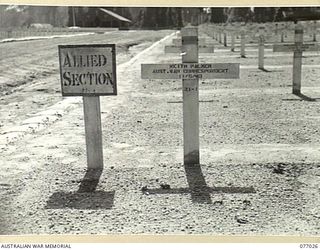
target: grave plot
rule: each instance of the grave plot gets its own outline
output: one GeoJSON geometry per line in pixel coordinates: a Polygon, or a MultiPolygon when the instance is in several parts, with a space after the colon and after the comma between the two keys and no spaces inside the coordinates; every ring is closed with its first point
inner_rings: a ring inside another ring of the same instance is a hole
{"type": "MultiPolygon", "coordinates": [[[[181,191],[183,193],[191,193],[192,199],[196,202],[206,202],[211,203],[209,195],[210,191],[215,190],[207,186],[201,172],[200,163],[199,134],[199,79],[232,79],[239,78],[239,64],[198,64],[198,52],[199,48],[198,41],[198,32],[196,28],[186,28],[181,30],[182,48],[181,46],[182,56],[182,64],[143,64],[141,69],[142,79],[182,79],[183,99],[183,123],[184,145],[184,161],[185,169],[189,185],[189,188],[181,191]]],[[[157,193],[159,191],[150,190],[145,188],[144,192],[150,193],[151,192],[157,193]]],[[[253,192],[250,188],[246,190],[253,192]]]]}

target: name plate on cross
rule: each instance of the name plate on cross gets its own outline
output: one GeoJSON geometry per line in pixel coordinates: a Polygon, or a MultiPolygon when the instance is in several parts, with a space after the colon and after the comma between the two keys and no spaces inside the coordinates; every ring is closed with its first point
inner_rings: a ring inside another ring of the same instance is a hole
{"type": "Polygon", "coordinates": [[[235,79],[239,78],[239,69],[240,65],[237,63],[179,63],[175,64],[141,64],[141,73],[142,79],[235,79]]]}
{"type": "Polygon", "coordinates": [[[273,46],[273,52],[285,52],[302,51],[316,51],[320,50],[320,46],[317,44],[287,44],[279,45],[277,44],[273,46]]]}

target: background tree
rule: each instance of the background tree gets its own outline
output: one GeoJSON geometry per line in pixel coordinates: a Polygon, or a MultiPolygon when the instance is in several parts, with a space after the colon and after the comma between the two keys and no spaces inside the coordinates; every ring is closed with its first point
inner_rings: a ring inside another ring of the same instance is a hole
{"type": "Polygon", "coordinates": [[[210,21],[214,23],[223,23],[227,21],[227,16],[225,12],[225,8],[211,8],[211,14],[210,21]]]}

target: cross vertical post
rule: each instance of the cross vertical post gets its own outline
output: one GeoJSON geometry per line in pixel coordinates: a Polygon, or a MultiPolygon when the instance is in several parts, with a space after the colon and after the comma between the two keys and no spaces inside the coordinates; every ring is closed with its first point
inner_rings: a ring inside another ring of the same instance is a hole
{"type": "Polygon", "coordinates": [[[258,60],[258,68],[260,69],[264,69],[264,39],[265,41],[264,36],[264,27],[259,27],[259,49],[258,47],[259,52],[257,53],[259,53],[258,60]]]}
{"type": "Polygon", "coordinates": [[[224,37],[224,47],[227,47],[227,33],[225,32],[223,33],[224,37]]]}
{"type": "Polygon", "coordinates": [[[231,32],[231,51],[234,52],[235,50],[235,36],[234,32],[231,32]]]}
{"type": "Polygon", "coordinates": [[[247,57],[245,55],[245,31],[243,28],[241,31],[241,36],[240,34],[241,38],[241,57],[243,58],[247,57]]]}
{"type": "Polygon", "coordinates": [[[316,36],[317,38],[317,22],[315,19],[314,23],[313,32],[313,41],[316,42],[317,40],[316,36]]]}
{"type": "Polygon", "coordinates": [[[303,42],[303,26],[299,23],[297,23],[295,29],[294,41],[295,43],[296,49],[294,50],[293,61],[293,86],[292,93],[295,94],[300,94],[301,92],[301,82],[302,62],[302,49],[301,49],[303,42]]]}
{"type": "MultiPolygon", "coordinates": [[[[195,26],[181,29],[182,47],[179,52],[182,56],[182,63],[160,64],[141,64],[141,77],[144,79],[182,79],[183,111],[183,151],[184,165],[193,169],[192,171],[187,167],[186,172],[199,171],[201,170],[200,164],[199,127],[199,79],[239,79],[240,63],[213,63],[209,64],[205,63],[199,63],[198,55],[199,51],[198,46],[198,30],[195,26]]],[[[197,186],[197,185],[190,184],[190,187],[197,186]]],[[[192,179],[190,182],[194,183],[192,179]]]]}
{"type": "MultiPolygon", "coordinates": [[[[195,164],[200,164],[199,141],[199,79],[182,79],[183,103],[183,123],[184,157],[184,165],[195,164]]],[[[181,30],[182,40],[182,63],[198,63],[198,32],[197,28],[184,28],[181,30]]]]}

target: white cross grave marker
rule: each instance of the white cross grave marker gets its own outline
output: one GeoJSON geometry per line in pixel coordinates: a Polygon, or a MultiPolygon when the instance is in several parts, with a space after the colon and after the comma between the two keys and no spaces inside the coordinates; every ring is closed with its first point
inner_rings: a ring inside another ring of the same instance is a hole
{"type": "Polygon", "coordinates": [[[184,164],[189,165],[200,164],[199,135],[199,79],[235,79],[239,78],[239,63],[198,63],[198,32],[197,28],[184,28],[181,30],[182,38],[182,63],[162,64],[141,64],[141,73],[142,79],[182,79],[183,91],[183,127],[184,149],[184,164]]]}
{"type": "Polygon", "coordinates": [[[293,88],[292,93],[295,94],[301,94],[301,82],[302,60],[302,55],[303,51],[318,51],[320,48],[320,46],[316,44],[304,44],[303,41],[303,26],[299,23],[298,23],[295,28],[295,32],[294,39],[295,43],[293,44],[275,45],[273,47],[273,52],[294,52],[293,59],[293,88]]]}
{"type": "Polygon", "coordinates": [[[91,171],[93,179],[99,177],[94,174],[102,171],[103,167],[102,133],[101,128],[100,100],[99,95],[117,95],[116,75],[115,44],[94,44],[92,45],[59,45],[59,56],[62,96],[83,96],[84,115],[86,142],[87,160],[88,171],[91,171]]]}

